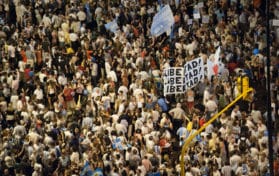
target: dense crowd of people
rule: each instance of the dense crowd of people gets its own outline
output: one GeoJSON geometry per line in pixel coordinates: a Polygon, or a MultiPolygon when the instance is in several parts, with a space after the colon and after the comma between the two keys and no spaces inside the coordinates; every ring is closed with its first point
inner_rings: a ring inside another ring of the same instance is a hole
{"type": "MultiPolygon", "coordinates": [[[[183,0],[103,0],[42,0],[2,0],[0,6],[0,176],[41,176],[98,175],[119,176],[132,175],[145,176],[160,175],[173,176],[180,175],[180,161],[185,160],[185,176],[230,176],[235,175],[264,176],[269,174],[267,116],[266,107],[266,52],[267,46],[266,35],[270,35],[271,88],[271,103],[273,126],[274,174],[279,175],[278,105],[279,99],[278,57],[279,53],[279,28],[272,25],[270,34],[265,33],[265,3],[260,0],[209,0],[205,1],[183,0]],[[196,86],[182,94],[164,96],[162,73],[164,69],[171,67],[182,67],[187,62],[201,56],[206,62],[220,45],[221,49],[220,58],[225,66],[220,75],[205,79],[196,86]],[[224,113],[191,142],[190,147],[185,156],[181,156],[181,148],[187,138],[202,126],[215,114],[221,110],[241,93],[238,78],[244,75],[249,77],[249,85],[255,89],[248,99],[242,100],[224,113]],[[170,4],[175,20],[171,37],[166,32],[156,38],[149,33],[154,15],[166,4],[170,4]],[[118,23],[119,29],[114,32],[109,31],[104,25],[114,20],[118,23]],[[198,10],[201,18],[192,16],[198,10]],[[201,20],[205,16],[210,17],[208,22],[201,20]]],[[[271,1],[270,19],[279,19],[279,1],[271,1]]]]}

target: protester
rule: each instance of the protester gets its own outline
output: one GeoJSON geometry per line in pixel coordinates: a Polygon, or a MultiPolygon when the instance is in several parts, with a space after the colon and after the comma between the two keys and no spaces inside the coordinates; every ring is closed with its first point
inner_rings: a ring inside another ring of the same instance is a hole
{"type": "MultiPolygon", "coordinates": [[[[0,175],[46,175],[112,175],[180,175],[180,161],[185,159],[185,175],[266,175],[270,172],[268,165],[268,134],[266,108],[267,55],[266,34],[271,36],[270,60],[271,68],[273,133],[274,165],[274,173],[278,174],[279,147],[278,118],[279,86],[278,59],[278,27],[271,25],[271,33],[267,34],[265,27],[265,6],[264,1],[211,0],[198,2],[190,0],[130,1],[125,0],[85,1],[41,1],[16,0],[0,2],[0,148],[0,175]],[[197,85],[181,94],[164,95],[164,68],[179,67],[200,56],[206,65],[211,62],[216,51],[220,51],[219,56],[218,75],[207,76],[197,85]],[[181,149],[186,139],[241,93],[241,76],[248,77],[250,86],[254,91],[223,114],[191,142],[185,156],[181,156],[181,149]],[[175,18],[172,30],[157,36],[151,36],[151,27],[154,15],[168,3],[175,18]]],[[[279,1],[271,1],[270,18],[278,18],[279,1]]]]}

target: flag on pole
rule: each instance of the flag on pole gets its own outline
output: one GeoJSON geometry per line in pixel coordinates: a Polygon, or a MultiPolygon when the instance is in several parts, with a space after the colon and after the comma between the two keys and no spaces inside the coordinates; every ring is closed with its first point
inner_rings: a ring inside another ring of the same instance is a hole
{"type": "Polygon", "coordinates": [[[218,76],[218,74],[221,74],[224,68],[224,64],[220,60],[221,49],[220,46],[219,46],[214,55],[207,60],[207,76],[210,81],[213,75],[214,76],[218,76]]]}
{"type": "Polygon", "coordinates": [[[165,5],[158,13],[157,12],[153,18],[153,21],[151,27],[151,35],[156,37],[161,35],[162,34],[167,31],[171,31],[171,28],[174,23],[174,17],[171,9],[169,5],[165,5]]]}

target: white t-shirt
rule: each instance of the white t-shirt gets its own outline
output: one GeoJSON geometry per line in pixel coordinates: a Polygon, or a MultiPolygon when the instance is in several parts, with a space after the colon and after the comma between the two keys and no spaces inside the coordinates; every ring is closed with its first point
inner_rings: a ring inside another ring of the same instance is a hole
{"type": "Polygon", "coordinates": [[[8,52],[10,57],[15,58],[15,47],[11,45],[8,45],[8,52]]]}
{"type": "Polygon", "coordinates": [[[42,100],[43,98],[43,93],[42,89],[37,89],[34,91],[34,95],[35,95],[37,100],[42,100]]]}
{"type": "Polygon", "coordinates": [[[58,38],[59,42],[65,42],[65,36],[64,32],[60,30],[59,32],[58,30],[58,38]]]}
{"type": "Polygon", "coordinates": [[[65,76],[61,76],[61,74],[58,78],[58,83],[61,85],[66,85],[67,83],[67,78],[65,76]]]}
{"type": "Polygon", "coordinates": [[[238,155],[233,155],[232,157],[231,155],[230,162],[231,166],[234,172],[236,172],[236,171],[241,160],[241,157],[238,155]]]}
{"type": "Polygon", "coordinates": [[[85,12],[80,10],[77,14],[77,16],[79,21],[84,21],[86,18],[86,16],[85,12]]]}
{"type": "Polygon", "coordinates": [[[213,111],[217,110],[217,105],[215,101],[211,100],[210,100],[206,102],[205,106],[208,110],[209,111],[213,111]]]}
{"type": "Polygon", "coordinates": [[[71,41],[74,42],[78,40],[78,35],[75,33],[70,33],[70,35],[69,36],[71,41]]]}
{"type": "Polygon", "coordinates": [[[224,176],[231,176],[231,172],[232,170],[231,166],[227,165],[226,165],[222,167],[221,171],[224,176]]]}
{"type": "Polygon", "coordinates": [[[51,25],[51,19],[45,15],[42,20],[42,22],[44,25],[44,27],[50,27],[51,25]]]}

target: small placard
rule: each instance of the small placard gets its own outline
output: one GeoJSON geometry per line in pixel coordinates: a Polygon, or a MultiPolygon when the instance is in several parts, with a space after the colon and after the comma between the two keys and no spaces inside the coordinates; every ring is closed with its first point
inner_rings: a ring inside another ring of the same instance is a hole
{"type": "Polygon", "coordinates": [[[203,8],[204,6],[204,2],[199,2],[197,6],[197,8],[203,8]]]}
{"type": "Polygon", "coordinates": [[[209,23],[209,16],[207,15],[205,16],[203,16],[202,19],[202,23],[207,23],[205,24],[209,23]]]}
{"type": "Polygon", "coordinates": [[[192,25],[193,23],[193,19],[188,19],[187,23],[188,25],[192,25]]]}
{"type": "Polygon", "coordinates": [[[150,14],[154,13],[154,11],[155,13],[154,8],[151,8],[147,10],[147,13],[150,14]]]}
{"type": "Polygon", "coordinates": [[[276,20],[272,20],[272,26],[279,26],[279,20],[277,18],[276,20]]]}
{"type": "Polygon", "coordinates": [[[200,17],[201,17],[199,12],[197,13],[192,14],[194,15],[194,19],[200,19],[200,17]]]}

